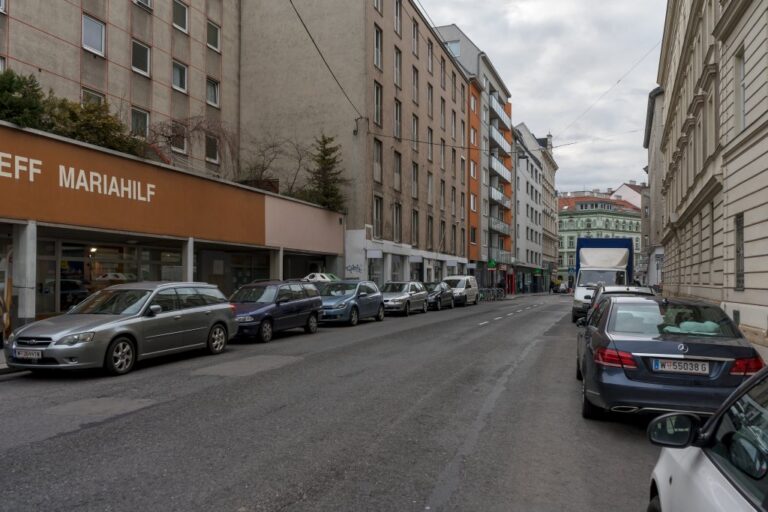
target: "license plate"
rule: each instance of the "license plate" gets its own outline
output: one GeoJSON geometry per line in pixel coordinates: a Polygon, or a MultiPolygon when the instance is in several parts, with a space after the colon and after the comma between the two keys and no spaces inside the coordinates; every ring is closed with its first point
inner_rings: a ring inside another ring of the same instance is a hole
{"type": "Polygon", "coordinates": [[[652,364],[653,370],[657,372],[676,373],[702,375],[708,375],[710,370],[709,362],[683,360],[653,359],[652,364]]]}
{"type": "Polygon", "coordinates": [[[23,350],[15,349],[15,358],[20,359],[38,359],[42,358],[42,351],[38,350],[23,350]]]}

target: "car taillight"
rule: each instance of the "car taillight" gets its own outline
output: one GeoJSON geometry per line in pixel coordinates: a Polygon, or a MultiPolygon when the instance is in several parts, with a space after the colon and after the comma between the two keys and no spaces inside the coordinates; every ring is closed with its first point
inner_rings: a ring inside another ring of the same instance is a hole
{"type": "Polygon", "coordinates": [[[602,347],[597,350],[594,356],[594,360],[597,365],[608,367],[613,367],[631,369],[636,369],[637,367],[634,357],[630,353],[602,347]]]}
{"type": "Polygon", "coordinates": [[[730,375],[747,376],[753,375],[764,367],[763,360],[758,356],[750,358],[739,358],[734,361],[731,367],[730,375]]]}
{"type": "Polygon", "coordinates": [[[233,314],[236,313],[236,306],[230,302],[229,307],[233,314]]]}

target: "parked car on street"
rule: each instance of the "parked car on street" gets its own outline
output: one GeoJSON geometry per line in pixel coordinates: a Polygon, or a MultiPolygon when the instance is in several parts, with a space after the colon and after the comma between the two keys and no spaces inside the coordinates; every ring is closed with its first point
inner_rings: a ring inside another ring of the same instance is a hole
{"type": "Polygon", "coordinates": [[[445,307],[450,308],[454,308],[455,302],[452,288],[444,282],[424,283],[428,293],[428,307],[429,307],[438,311],[445,307]]]}
{"type": "Polygon", "coordinates": [[[261,281],[242,286],[230,298],[230,302],[235,306],[236,320],[239,326],[237,337],[248,339],[255,339],[264,343],[271,341],[274,333],[296,328],[304,328],[305,333],[316,333],[322,311],[322,300],[318,290],[313,283],[273,281],[261,281]]]}
{"type": "Polygon", "coordinates": [[[140,282],[110,286],[95,293],[63,315],[32,323],[15,330],[6,344],[5,353],[8,366],[21,369],[79,369],[103,367],[109,374],[120,375],[130,372],[137,361],[188,350],[204,348],[211,354],[221,353],[237,330],[233,309],[223,294],[215,286],[203,283],[162,283],[140,282]]]}
{"type": "Polygon", "coordinates": [[[653,444],[663,447],[651,477],[648,512],[744,512],[765,511],[768,500],[768,369],[764,369],[745,383],[728,398],[714,415],[705,422],[697,415],[689,413],[674,413],[661,416],[653,420],[648,427],[648,437],[653,444]]]}
{"type": "Polygon", "coordinates": [[[342,280],[334,274],[330,273],[310,273],[301,280],[304,281],[319,283],[339,281],[342,280]]]}
{"type": "Polygon", "coordinates": [[[642,286],[609,286],[600,283],[592,296],[590,308],[587,313],[587,318],[593,312],[595,306],[603,296],[610,295],[650,296],[654,296],[655,294],[651,288],[642,286]]]}
{"type": "Polygon", "coordinates": [[[657,297],[605,296],[588,319],[580,319],[576,325],[582,326],[577,341],[577,378],[582,379],[582,415],[586,418],[595,418],[605,411],[632,413],[643,412],[687,411],[710,415],[745,380],[764,366],[762,359],[720,307],[690,300],[669,300],[657,297]]]}
{"type": "Polygon", "coordinates": [[[385,311],[390,312],[401,313],[407,316],[414,311],[421,311],[425,313],[428,311],[427,293],[426,289],[422,283],[413,281],[406,282],[389,282],[385,284],[381,291],[383,296],[385,311]]]}
{"type": "Polygon", "coordinates": [[[453,291],[455,304],[459,304],[465,306],[468,304],[473,304],[477,305],[479,302],[479,289],[475,277],[467,275],[468,276],[452,276],[446,277],[443,281],[451,287],[453,291]]]}
{"type": "Polygon", "coordinates": [[[381,322],[384,318],[384,307],[382,294],[374,282],[370,281],[352,281],[349,280],[318,284],[323,306],[321,321],[326,322],[345,322],[353,326],[357,325],[360,319],[372,318],[381,322]]]}

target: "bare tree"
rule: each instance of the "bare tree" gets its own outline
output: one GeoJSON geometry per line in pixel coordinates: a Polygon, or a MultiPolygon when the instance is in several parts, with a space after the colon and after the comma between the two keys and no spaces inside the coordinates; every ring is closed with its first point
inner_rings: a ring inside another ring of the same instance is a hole
{"type": "Polygon", "coordinates": [[[249,156],[244,164],[238,177],[238,181],[244,181],[258,183],[263,183],[277,178],[277,174],[276,163],[285,153],[283,140],[270,134],[252,140],[249,146],[249,156]]]}
{"type": "Polygon", "coordinates": [[[300,175],[308,171],[307,164],[312,160],[311,148],[295,140],[290,139],[286,139],[284,143],[286,147],[287,158],[292,162],[293,166],[291,172],[291,176],[284,190],[285,195],[295,195],[302,190],[303,186],[297,187],[297,181],[300,175]]]}

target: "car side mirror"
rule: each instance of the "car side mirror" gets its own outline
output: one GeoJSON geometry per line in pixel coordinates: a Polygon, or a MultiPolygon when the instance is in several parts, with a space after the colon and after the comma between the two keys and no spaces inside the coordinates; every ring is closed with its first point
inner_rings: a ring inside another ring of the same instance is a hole
{"type": "Polygon", "coordinates": [[[153,317],[163,312],[162,306],[156,304],[150,306],[148,312],[149,316],[153,317]]]}
{"type": "Polygon", "coordinates": [[[358,296],[361,298],[367,297],[368,295],[368,293],[366,292],[360,292],[358,296]]]}
{"type": "Polygon", "coordinates": [[[658,417],[651,421],[646,432],[651,443],[658,446],[673,448],[684,448],[689,446],[696,440],[702,420],[697,416],[692,414],[676,413],[670,413],[658,417]]]}
{"type": "Polygon", "coordinates": [[[577,319],[576,326],[579,327],[585,327],[587,324],[587,320],[585,317],[581,317],[577,319]]]}
{"type": "Polygon", "coordinates": [[[753,479],[758,480],[762,479],[768,472],[768,461],[758,446],[750,439],[742,433],[737,432],[733,434],[729,447],[729,459],[737,468],[753,479]]]}

